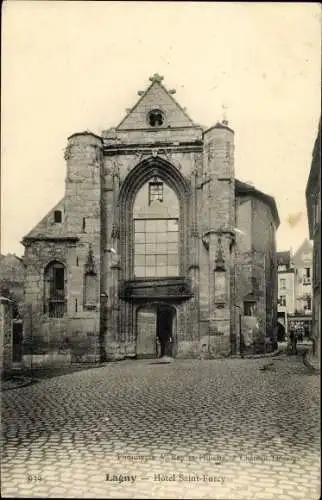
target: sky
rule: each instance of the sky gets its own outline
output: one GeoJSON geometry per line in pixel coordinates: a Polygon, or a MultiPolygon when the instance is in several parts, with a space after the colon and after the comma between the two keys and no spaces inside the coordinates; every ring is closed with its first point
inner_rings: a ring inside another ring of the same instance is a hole
{"type": "Polygon", "coordinates": [[[69,2],[13,0],[2,4],[2,19],[1,166],[1,253],[24,254],[21,240],[64,195],[66,167],[63,155],[68,136],[75,132],[89,130],[98,133],[119,123],[124,116],[126,108],[132,107],[138,99],[137,91],[147,88],[150,76],[157,72],[164,76],[163,84],[169,89],[176,88],[175,97],[195,122],[208,127],[222,119],[224,111],[235,134],[235,174],[238,179],[252,183],[259,189],[275,197],[281,221],[277,234],[277,250],[297,249],[308,234],[305,192],[320,115],[321,67],[321,7],[319,3],[121,2],[69,2]]]}

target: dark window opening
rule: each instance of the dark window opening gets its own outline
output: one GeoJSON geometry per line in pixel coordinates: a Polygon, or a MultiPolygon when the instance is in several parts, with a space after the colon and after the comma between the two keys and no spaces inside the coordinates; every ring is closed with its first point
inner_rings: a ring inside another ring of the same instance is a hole
{"type": "Polygon", "coordinates": [[[62,221],[62,212],[59,210],[55,210],[54,213],[54,222],[57,223],[61,223],[62,221]]]}
{"type": "Polygon", "coordinates": [[[245,301],[244,304],[244,315],[247,316],[253,316],[255,315],[256,307],[256,303],[252,301],[245,301]]]}
{"type": "Polygon", "coordinates": [[[311,297],[307,297],[307,310],[311,310],[312,306],[312,301],[311,297]]]}
{"type": "Polygon", "coordinates": [[[76,260],[76,266],[79,266],[79,259],[77,255],[76,260]]]}
{"type": "Polygon", "coordinates": [[[76,297],[75,302],[75,312],[78,312],[78,302],[76,297]]]}
{"type": "Polygon", "coordinates": [[[85,216],[82,220],[82,232],[85,232],[86,228],[86,220],[85,216]]]}
{"type": "Polygon", "coordinates": [[[163,125],[164,121],[163,113],[159,110],[153,110],[149,113],[148,117],[149,123],[151,127],[159,127],[163,125]]]}
{"type": "Polygon", "coordinates": [[[45,270],[44,276],[45,284],[44,311],[46,313],[48,313],[49,317],[58,318],[63,317],[66,311],[65,288],[65,269],[64,265],[58,262],[54,262],[49,264],[45,270]]]}
{"type": "Polygon", "coordinates": [[[310,268],[305,268],[305,276],[306,278],[310,278],[310,268]]]}
{"type": "Polygon", "coordinates": [[[286,305],[286,296],[282,295],[281,297],[280,295],[279,301],[279,305],[285,307],[286,305]]]}
{"type": "Polygon", "coordinates": [[[63,292],[64,292],[64,269],[62,268],[56,268],[54,269],[53,286],[57,293],[60,294],[63,292]]]}
{"type": "Polygon", "coordinates": [[[150,182],[149,185],[149,205],[150,205],[155,201],[163,202],[163,183],[161,182],[150,182]]]}

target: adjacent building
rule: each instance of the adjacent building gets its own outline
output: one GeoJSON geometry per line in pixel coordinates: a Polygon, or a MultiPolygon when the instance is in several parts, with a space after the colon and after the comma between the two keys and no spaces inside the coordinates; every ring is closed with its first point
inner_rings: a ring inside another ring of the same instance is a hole
{"type": "Polygon", "coordinates": [[[312,336],[315,341],[315,353],[320,356],[320,343],[321,321],[321,231],[320,227],[321,223],[321,121],[320,119],[318,134],[314,146],[311,167],[306,189],[306,195],[309,230],[310,239],[313,241],[313,315],[312,336]]]}
{"type": "Polygon", "coordinates": [[[305,314],[312,317],[312,287],[313,265],[313,247],[311,242],[306,238],[294,254],[292,258],[296,270],[295,291],[295,312],[301,314],[305,314]]]}
{"type": "Polygon", "coordinates": [[[22,315],[24,298],[24,268],[23,259],[13,254],[8,253],[7,255],[0,254],[0,293],[11,300],[13,304],[13,311],[14,317],[21,317],[22,315]]]}
{"type": "Polygon", "coordinates": [[[300,338],[310,338],[312,330],[312,283],[313,261],[313,248],[311,242],[306,238],[294,254],[289,251],[277,252],[278,270],[278,318],[279,324],[283,326],[286,334],[291,330],[295,330],[300,338]]]}
{"type": "Polygon", "coordinates": [[[225,356],[238,352],[240,345],[240,331],[244,332],[247,344],[263,351],[267,338],[275,336],[277,309],[277,275],[275,235],[279,220],[274,199],[251,186],[235,179],[234,164],[234,132],[225,120],[205,129],[193,121],[173,97],[175,91],[165,89],[160,76],[155,74],[147,90],[138,92],[140,99],[128,112],[116,128],[106,130],[99,136],[87,131],[69,136],[65,154],[67,171],[64,197],[23,240],[25,248],[25,302],[24,329],[25,341],[36,351],[43,354],[62,352],[67,349],[80,361],[156,356],[166,350],[176,357],[225,356]]]}
{"type": "Polygon", "coordinates": [[[275,200],[270,196],[261,192],[251,185],[241,182],[236,178],[235,182],[237,241],[235,263],[235,272],[236,278],[235,289],[236,293],[235,303],[242,304],[242,331],[246,344],[249,342],[248,333],[254,324],[258,324],[260,330],[264,332],[267,338],[272,338],[276,337],[277,313],[277,267],[275,237],[275,231],[279,224],[279,220],[275,200]]]}
{"type": "Polygon", "coordinates": [[[0,255],[0,290],[2,307],[5,312],[4,317],[4,323],[6,332],[3,336],[4,342],[3,347],[5,350],[5,365],[7,370],[13,363],[22,363],[23,320],[24,302],[24,268],[23,259],[15,255],[10,253],[6,255],[0,255]]]}
{"type": "Polygon", "coordinates": [[[286,335],[288,332],[288,319],[290,316],[294,316],[296,307],[296,295],[295,291],[296,271],[292,260],[290,251],[285,251],[281,252],[277,252],[278,280],[278,321],[284,328],[286,335]]]}

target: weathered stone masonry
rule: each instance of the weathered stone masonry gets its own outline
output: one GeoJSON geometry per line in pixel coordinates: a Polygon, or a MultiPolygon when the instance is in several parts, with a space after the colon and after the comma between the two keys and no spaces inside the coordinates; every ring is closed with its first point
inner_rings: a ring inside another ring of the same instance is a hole
{"type": "MultiPolygon", "coordinates": [[[[149,88],[117,127],[103,132],[101,137],[89,132],[75,134],[69,137],[65,155],[67,170],[65,196],[24,239],[26,272],[24,336],[35,353],[71,353],[73,360],[93,361],[150,355],[162,332],[166,330],[171,341],[172,354],[178,357],[217,356],[238,352],[239,323],[236,306],[243,312],[244,295],[253,292],[237,285],[242,281],[253,282],[241,264],[245,251],[240,251],[235,229],[239,222],[238,212],[239,200],[247,195],[254,205],[249,251],[252,256],[258,240],[264,241],[260,231],[269,229],[270,235],[262,252],[275,255],[275,230],[279,223],[274,199],[234,179],[234,133],[224,121],[207,130],[194,123],[161,83],[161,77],[154,75],[149,88]],[[260,225],[256,220],[256,202],[265,213],[260,225]],[[150,201],[151,189],[160,189],[159,200],[150,201]],[[161,234],[154,227],[169,227],[161,234]],[[151,227],[139,234],[137,227],[151,227]],[[178,211],[173,210],[177,200],[178,211]]],[[[272,287],[268,305],[254,296],[265,321],[261,321],[262,337],[274,330],[274,279],[269,281],[264,271],[260,288],[272,287]]]]}

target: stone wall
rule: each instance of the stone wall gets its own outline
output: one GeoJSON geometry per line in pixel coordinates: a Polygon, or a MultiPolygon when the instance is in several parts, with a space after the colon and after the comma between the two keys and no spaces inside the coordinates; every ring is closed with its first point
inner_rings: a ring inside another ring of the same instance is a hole
{"type": "Polygon", "coordinates": [[[277,271],[275,237],[275,223],[270,208],[263,201],[251,195],[237,197],[237,227],[248,234],[237,234],[237,250],[236,275],[236,304],[241,307],[242,314],[244,314],[243,305],[245,301],[255,303],[255,323],[251,324],[253,320],[242,319],[242,329],[246,338],[251,339],[250,344],[256,349],[263,350],[265,343],[265,337],[272,338],[276,336],[277,310],[277,271]]]}
{"type": "MultiPolygon", "coordinates": [[[[48,354],[52,354],[52,360],[59,353],[81,361],[98,361],[100,356],[99,340],[100,324],[100,290],[101,236],[101,167],[102,163],[101,140],[91,133],[73,134],[69,139],[65,154],[67,164],[66,187],[63,204],[59,208],[64,210],[61,224],[48,224],[46,231],[42,232],[43,222],[24,239],[26,272],[25,287],[24,349],[26,356],[34,355],[43,356],[44,362],[48,363],[48,354]],[[65,315],[61,318],[51,318],[44,310],[44,270],[51,261],[62,262],[66,271],[65,284],[67,307],[65,315]],[[95,276],[96,294],[90,305],[85,302],[85,276],[88,271],[95,276]]],[[[46,217],[53,219],[53,212],[46,217]]]]}
{"type": "Polygon", "coordinates": [[[315,345],[315,354],[318,358],[319,362],[321,357],[320,345],[321,337],[321,226],[319,221],[314,236],[314,245],[313,256],[314,254],[313,269],[314,274],[313,281],[313,312],[312,319],[313,317],[312,328],[312,335],[315,345]]]}
{"type": "Polygon", "coordinates": [[[203,175],[201,180],[200,199],[199,204],[201,209],[198,215],[198,226],[201,237],[200,262],[200,317],[203,333],[201,341],[204,350],[208,350],[208,356],[227,355],[231,354],[232,330],[235,320],[232,306],[234,293],[232,275],[234,260],[231,231],[234,226],[235,218],[234,161],[234,135],[232,130],[225,126],[218,124],[204,134],[204,162],[203,175]],[[217,260],[222,260],[222,268],[217,265],[217,260]]]}

